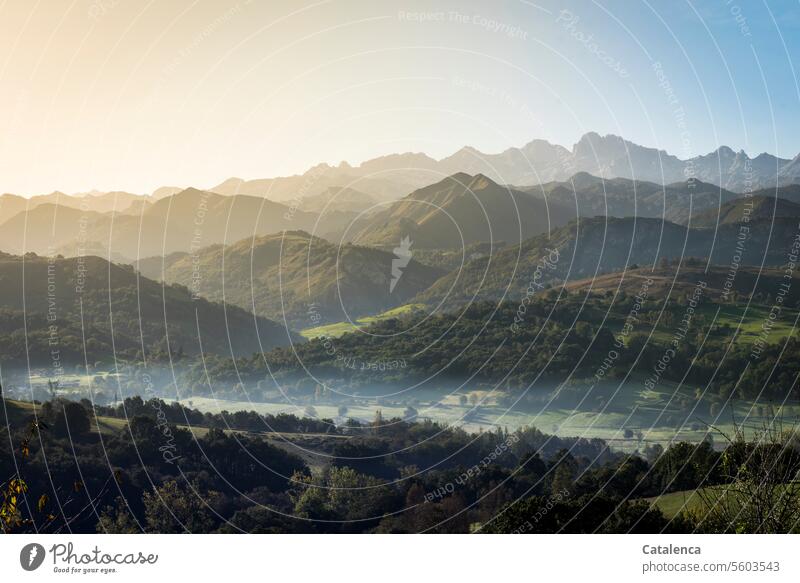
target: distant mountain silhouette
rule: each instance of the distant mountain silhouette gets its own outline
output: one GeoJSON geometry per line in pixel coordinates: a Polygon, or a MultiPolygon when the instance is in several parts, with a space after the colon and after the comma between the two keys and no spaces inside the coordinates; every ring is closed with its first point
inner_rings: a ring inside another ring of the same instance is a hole
{"type": "Polygon", "coordinates": [[[319,194],[304,197],[300,201],[300,209],[307,211],[320,213],[324,211],[328,213],[334,211],[358,213],[367,211],[372,208],[378,203],[377,199],[370,195],[360,191],[351,188],[339,187],[330,187],[319,194]]]}
{"type": "Polygon", "coordinates": [[[800,182],[800,155],[791,160],[763,153],[751,158],[743,151],[736,152],[724,145],[713,152],[683,160],[663,150],[639,145],[615,135],[602,135],[590,131],[569,149],[538,138],[521,147],[511,147],[500,153],[485,153],[468,146],[439,161],[423,153],[397,153],[370,159],[356,166],[343,162],[339,166],[317,165],[302,175],[252,180],[232,178],[209,189],[222,194],[247,194],[266,197],[278,201],[319,194],[331,186],[353,188],[370,194],[382,200],[398,198],[413,190],[436,182],[448,176],[461,172],[471,175],[481,174],[498,183],[526,186],[566,180],[577,173],[584,172],[603,178],[624,178],[666,185],[694,179],[732,191],[740,192],[800,182]]]}
{"type": "Polygon", "coordinates": [[[7,193],[0,196],[0,224],[20,213],[46,204],[101,213],[112,212],[122,213],[129,212],[134,204],[147,201],[151,197],[125,192],[95,192],[78,195],[69,195],[61,192],[25,197],[7,193]]]}
{"type": "Polygon", "coordinates": [[[32,252],[39,254],[54,254],[65,246],[74,244],[79,240],[84,229],[93,229],[96,224],[110,223],[112,218],[109,214],[83,210],[50,203],[45,203],[19,213],[0,225],[0,250],[18,254],[32,252]]]}
{"type": "Polygon", "coordinates": [[[360,173],[355,169],[346,164],[336,167],[323,164],[314,167],[302,175],[250,180],[244,180],[240,178],[230,178],[208,189],[214,192],[225,195],[245,195],[262,197],[277,201],[294,201],[318,195],[331,188],[347,188],[369,193],[372,196],[382,200],[391,200],[404,195],[418,186],[434,181],[437,177],[431,174],[416,176],[417,172],[409,172],[404,169],[397,171],[389,171],[376,175],[371,175],[366,172],[360,173]]]}
{"type": "Polygon", "coordinates": [[[0,226],[0,249],[17,253],[31,251],[41,254],[61,253],[65,255],[95,254],[121,260],[133,260],[137,258],[195,249],[218,243],[234,242],[249,236],[278,232],[290,228],[312,229],[316,215],[259,197],[245,196],[227,196],[191,188],[148,204],[137,212],[121,214],[92,212],[52,205],[45,205],[18,214],[0,226]]]}

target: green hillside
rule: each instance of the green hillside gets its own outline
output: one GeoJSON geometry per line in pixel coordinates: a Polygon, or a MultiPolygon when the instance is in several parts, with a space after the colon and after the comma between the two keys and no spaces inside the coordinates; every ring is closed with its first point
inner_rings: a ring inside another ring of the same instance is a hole
{"type": "Polygon", "coordinates": [[[288,321],[292,327],[302,329],[377,313],[403,304],[420,292],[426,289],[444,273],[439,269],[423,265],[411,259],[400,271],[398,277],[393,276],[394,253],[350,244],[338,246],[302,231],[295,231],[274,235],[245,239],[228,246],[218,245],[202,249],[193,255],[171,255],[164,260],[153,258],[138,263],[138,267],[145,275],[188,286],[203,297],[232,304],[278,321],[288,321]]]}
{"type": "Polygon", "coordinates": [[[569,207],[554,203],[549,205],[533,196],[496,183],[480,174],[474,176],[458,173],[432,185],[417,190],[380,212],[363,218],[349,227],[348,233],[357,243],[387,248],[394,246],[405,237],[410,237],[417,249],[461,248],[477,242],[517,242],[564,224],[574,216],[569,207]]]}
{"type": "Polygon", "coordinates": [[[446,275],[417,297],[415,301],[432,305],[456,306],[476,298],[496,301],[503,297],[516,299],[530,293],[541,294],[545,287],[594,278],[636,267],[656,267],[664,261],[674,264],[673,270],[677,270],[677,259],[696,265],[715,265],[727,273],[733,261],[744,266],[781,266],[787,263],[798,228],[796,219],[783,218],[768,222],[753,220],[743,238],[738,224],[721,225],[719,229],[696,229],[653,218],[597,218],[582,220],[474,260],[446,275]]]}
{"type": "Polygon", "coordinates": [[[194,298],[187,288],[176,286],[166,286],[137,274],[129,266],[110,263],[98,257],[72,258],[50,258],[28,255],[24,257],[0,254],[0,342],[5,347],[1,363],[13,366],[65,366],[103,361],[111,363],[116,358],[141,358],[143,348],[148,355],[172,353],[174,359],[181,354],[197,354],[201,351],[222,354],[248,354],[286,344],[290,338],[284,327],[269,320],[254,317],[243,309],[194,298]]]}
{"type": "MultiPolygon", "coordinates": [[[[714,208],[699,213],[692,218],[692,225],[696,227],[703,227],[712,228],[718,223],[722,225],[734,224],[755,220],[768,223],[774,218],[781,219],[800,219],[800,204],[786,199],[764,194],[747,197],[740,197],[725,203],[718,208],[714,208]]],[[[781,194],[784,189],[780,189],[776,194],[781,194]]]]}

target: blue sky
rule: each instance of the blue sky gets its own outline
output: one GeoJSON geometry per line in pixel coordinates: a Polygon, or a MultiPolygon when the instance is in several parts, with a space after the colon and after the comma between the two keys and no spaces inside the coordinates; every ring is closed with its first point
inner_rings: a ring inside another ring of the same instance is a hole
{"type": "MultiPolygon", "coordinates": [[[[665,93],[654,77],[653,61],[660,62],[678,101],[685,111],[694,153],[704,153],[723,143],[755,153],[767,151],[790,157],[800,151],[800,98],[796,76],[800,51],[800,5],[796,2],[659,2],[620,2],[599,3],[579,2],[567,3],[567,9],[580,17],[576,28],[594,35],[598,44],[623,62],[630,73],[627,84],[593,64],[589,54],[580,55],[581,46],[569,46],[567,31],[547,25],[541,37],[551,39],[554,46],[563,47],[565,55],[574,60],[607,98],[609,110],[596,112],[593,124],[604,131],[614,131],[612,118],[616,117],[631,139],[650,144],[653,133],[668,150],[681,151],[683,145],[676,134],[673,108],[665,104],[665,93]]],[[[558,13],[565,3],[542,3],[544,7],[558,13]]],[[[593,115],[584,109],[585,120],[593,115]]]]}
{"type": "Polygon", "coordinates": [[[614,133],[645,145],[662,148],[683,158],[712,151],[723,144],[755,154],[765,151],[790,158],[800,152],[800,99],[796,74],[800,67],[800,4],[796,2],[727,1],[705,2],[616,0],[607,2],[404,0],[233,1],[185,0],[146,3],[87,0],[43,6],[21,0],[8,0],[0,9],[0,192],[30,193],[122,189],[144,193],[166,184],[208,187],[232,176],[251,178],[298,173],[319,162],[359,161],[391,152],[422,151],[443,158],[466,144],[491,153],[541,137],[570,147],[584,132],[614,133]]]}

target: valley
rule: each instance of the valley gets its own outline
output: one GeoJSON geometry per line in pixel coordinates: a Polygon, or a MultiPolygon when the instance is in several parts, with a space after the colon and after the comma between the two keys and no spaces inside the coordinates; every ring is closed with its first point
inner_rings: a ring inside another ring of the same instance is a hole
{"type": "Polygon", "coordinates": [[[0,203],[0,536],[7,549],[6,579],[112,574],[119,580],[270,578],[344,581],[353,538],[285,535],[428,534],[545,535],[533,538],[470,538],[368,537],[357,569],[394,581],[414,575],[463,581],[522,578],[581,580],[710,579],[711,572],[743,580],[790,579],[796,571],[789,538],[724,538],[723,534],[800,534],[800,112],[798,1],[732,2],[523,2],[209,1],[1,1],[0,9],[0,203]],[[632,538],[563,537],[556,534],[631,534],[632,538]]]}
{"type": "MultiPolygon", "coordinates": [[[[753,192],[736,192],[738,176],[726,178],[731,190],[698,179],[658,183],[626,177],[612,162],[597,174],[552,172],[549,181],[496,181],[466,151],[455,157],[461,169],[445,177],[428,175],[446,161],[417,160],[426,168],[409,174],[402,154],[352,168],[319,167],[319,184],[302,177],[227,181],[210,190],[168,187],[153,197],[116,192],[73,197],[62,193],[23,200],[5,196],[0,245],[0,338],[6,347],[0,359],[5,421],[27,445],[36,431],[48,436],[37,451],[60,450],[69,439],[93,460],[102,444],[122,468],[133,468],[136,455],[170,489],[176,459],[197,480],[237,501],[239,488],[291,515],[357,520],[360,513],[314,492],[367,485],[378,493],[360,498],[373,531],[420,531],[462,505],[461,494],[432,502],[459,472],[474,471],[476,455],[496,461],[474,479],[484,490],[501,479],[514,492],[574,492],[584,503],[621,504],[639,520],[652,516],[662,530],[710,522],[717,514],[691,518],[685,508],[706,511],[693,497],[733,491],[741,476],[727,474],[724,457],[780,428],[800,425],[800,340],[796,334],[800,311],[800,197],[794,184],[753,192]],[[428,499],[428,510],[390,518],[406,500],[428,499]],[[299,183],[308,187],[292,199],[288,195],[299,183]],[[361,173],[380,167],[380,179],[361,173]],[[220,480],[207,476],[211,461],[220,480]]],[[[277,519],[249,506],[226,513],[245,529],[305,530],[290,518],[277,519]]],[[[489,523],[506,501],[490,501],[469,512],[474,524],[453,524],[457,533],[480,527],[507,532],[515,523],[489,523]]],[[[141,474],[121,469],[142,501],[148,500],[141,474]]],[[[127,519],[111,513],[99,519],[114,530],[127,519]]]]}

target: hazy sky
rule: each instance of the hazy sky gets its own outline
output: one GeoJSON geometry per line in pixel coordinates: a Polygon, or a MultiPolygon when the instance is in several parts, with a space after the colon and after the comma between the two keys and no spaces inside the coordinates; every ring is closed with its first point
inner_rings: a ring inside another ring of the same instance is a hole
{"type": "Polygon", "coordinates": [[[209,187],[230,176],[252,178],[299,173],[318,162],[358,161],[393,151],[423,151],[440,158],[467,144],[491,153],[541,137],[570,147],[586,131],[618,134],[641,144],[663,148],[683,158],[726,144],[753,154],[767,151],[791,158],[800,150],[800,93],[795,69],[800,68],[799,2],[720,1],[716,2],[530,2],[278,1],[136,0],[8,0],[0,3],[0,191],[25,194],[96,189],[148,192],[161,185],[209,187]]]}

